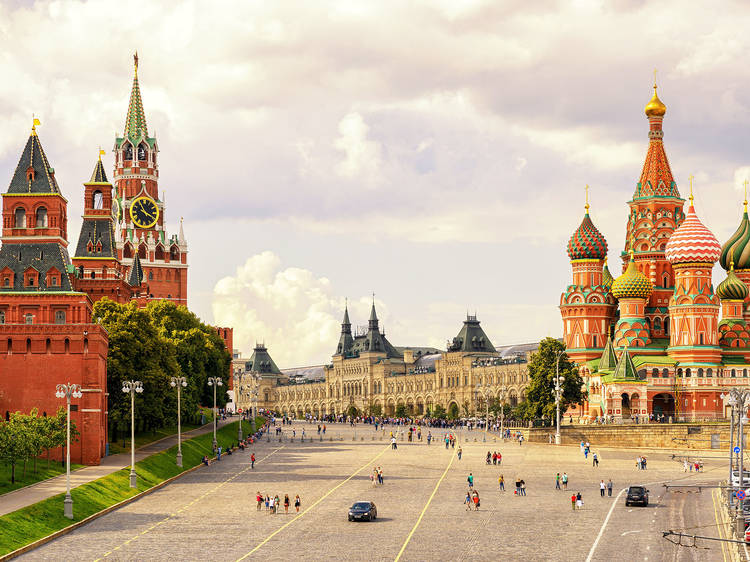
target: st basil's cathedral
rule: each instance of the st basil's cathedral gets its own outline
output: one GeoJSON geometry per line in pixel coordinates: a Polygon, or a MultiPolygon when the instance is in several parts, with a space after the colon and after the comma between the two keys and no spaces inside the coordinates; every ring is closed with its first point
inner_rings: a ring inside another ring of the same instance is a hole
{"type": "Polygon", "coordinates": [[[737,232],[722,246],[696,213],[692,188],[686,213],[664,149],[662,125],[667,108],[655,93],[644,109],[649,125],[649,145],[641,175],[629,204],[625,249],[621,254],[622,274],[614,279],[607,266],[607,241],[592,221],[587,200],[583,221],[571,237],[567,249],[574,278],[560,298],[564,342],[569,356],[580,368],[588,398],[572,414],[590,419],[605,416],[621,419],[652,416],[662,419],[690,420],[724,418],[728,407],[721,395],[736,386],[750,384],[750,331],[746,322],[750,319],[750,225],[746,204],[737,232]],[[728,274],[714,291],[712,269],[717,260],[728,274]]]}

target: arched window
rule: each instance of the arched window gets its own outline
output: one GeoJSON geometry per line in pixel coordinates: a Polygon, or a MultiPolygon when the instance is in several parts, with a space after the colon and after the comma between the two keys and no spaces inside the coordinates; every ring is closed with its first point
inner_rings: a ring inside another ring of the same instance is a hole
{"type": "Polygon", "coordinates": [[[63,310],[57,310],[55,313],[55,324],[65,324],[66,322],[66,312],[63,310]]]}
{"type": "Polygon", "coordinates": [[[687,368],[685,372],[685,376],[687,377],[691,377],[691,369],[689,368],[687,368]]]}
{"type": "Polygon", "coordinates": [[[147,249],[145,244],[141,244],[139,247],[138,252],[139,256],[142,260],[146,259],[147,249]]]}
{"type": "Polygon", "coordinates": [[[704,376],[704,372],[703,368],[700,368],[699,367],[697,376],[699,377],[703,377],[704,376]]]}
{"type": "Polygon", "coordinates": [[[652,373],[652,377],[659,377],[659,372],[658,368],[653,368],[652,373]]]}
{"type": "Polygon", "coordinates": [[[101,191],[98,190],[93,193],[92,204],[93,209],[103,209],[103,195],[101,191]]]}
{"type": "Polygon", "coordinates": [[[0,311],[0,324],[5,324],[5,311],[0,311]]]}
{"type": "Polygon", "coordinates": [[[146,157],[147,151],[145,143],[141,143],[138,147],[137,151],[138,159],[139,161],[146,160],[146,157]]]}
{"type": "Polygon", "coordinates": [[[710,376],[711,378],[713,373],[712,368],[709,368],[708,367],[706,376],[710,378],[710,376]]]}
{"type": "Polygon", "coordinates": [[[732,378],[736,377],[736,371],[735,369],[731,369],[731,376],[732,378]]]}
{"type": "Polygon", "coordinates": [[[124,156],[125,160],[132,160],[133,158],[133,148],[131,144],[130,143],[126,143],[124,151],[124,156]]]}
{"type": "Polygon", "coordinates": [[[127,243],[124,248],[123,251],[123,256],[126,258],[132,258],[133,256],[133,248],[131,244],[127,243]]]}
{"type": "Polygon", "coordinates": [[[36,220],[35,224],[37,228],[43,228],[48,226],[47,213],[47,209],[44,207],[39,207],[36,211],[36,220]]]}
{"type": "Polygon", "coordinates": [[[677,371],[677,375],[678,377],[682,377],[683,373],[682,367],[681,369],[680,367],[677,371]]]}
{"type": "Polygon", "coordinates": [[[148,279],[153,281],[154,277],[153,271],[149,271],[148,275],[148,279]]]}
{"type": "Polygon", "coordinates": [[[46,353],[51,353],[51,341],[48,337],[46,340],[46,353]]]}
{"type": "Polygon", "coordinates": [[[31,346],[32,346],[30,338],[27,338],[26,343],[26,353],[31,353],[31,346]]]}
{"type": "Polygon", "coordinates": [[[15,211],[14,216],[15,214],[15,228],[25,228],[25,209],[19,206],[15,211]]]}
{"type": "Polygon", "coordinates": [[[658,318],[654,318],[653,327],[655,332],[660,332],[662,327],[661,323],[661,319],[657,317],[658,318]]]}

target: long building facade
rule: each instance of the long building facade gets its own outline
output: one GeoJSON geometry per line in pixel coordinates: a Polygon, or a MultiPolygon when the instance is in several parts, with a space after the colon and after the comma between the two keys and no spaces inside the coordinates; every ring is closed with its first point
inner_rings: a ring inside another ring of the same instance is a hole
{"type": "Polygon", "coordinates": [[[468,315],[461,329],[445,350],[421,347],[397,347],[392,345],[380,329],[375,307],[373,303],[367,329],[353,334],[347,309],[344,313],[340,338],[330,364],[317,368],[281,370],[269,359],[248,362],[247,371],[260,373],[263,381],[259,393],[259,407],[297,417],[347,414],[353,406],[360,415],[376,414],[394,416],[401,405],[408,416],[427,416],[440,406],[447,412],[462,416],[485,412],[486,402],[515,406],[524,399],[528,380],[527,363],[537,344],[495,349],[475,316],[468,315]]]}
{"type": "Polygon", "coordinates": [[[569,357],[580,366],[588,397],[575,414],[590,418],[604,415],[622,419],[648,415],[684,420],[725,418],[729,407],[722,395],[734,387],[750,384],[750,336],[746,322],[750,315],[747,284],[750,280],[750,224],[746,206],[736,233],[722,246],[697,215],[691,188],[689,207],[686,212],[665,152],[662,128],[666,107],[658,97],[655,84],[653,97],[646,106],[649,144],[643,168],[631,200],[626,225],[626,246],[622,254],[622,275],[614,279],[607,266],[607,241],[591,220],[587,199],[583,221],[570,239],[567,250],[572,269],[572,282],[560,296],[564,340],[569,357]],[[714,291],[712,269],[717,260],[728,274],[714,291]]]}

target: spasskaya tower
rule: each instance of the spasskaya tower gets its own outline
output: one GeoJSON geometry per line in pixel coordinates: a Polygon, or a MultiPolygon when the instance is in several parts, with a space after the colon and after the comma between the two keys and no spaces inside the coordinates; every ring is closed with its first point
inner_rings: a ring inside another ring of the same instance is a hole
{"type": "Polygon", "coordinates": [[[176,304],[187,306],[187,246],[181,219],[178,234],[168,235],[165,225],[165,203],[159,192],[159,169],[157,159],[159,148],[156,138],[149,136],[138,80],[138,57],[137,52],[134,56],[134,77],[123,135],[116,138],[114,148],[115,156],[114,183],[115,193],[111,209],[118,229],[116,246],[118,257],[127,271],[131,270],[136,254],[142,270],[143,282],[146,292],[139,294],[140,302],[162,299],[173,300],[176,304]]]}

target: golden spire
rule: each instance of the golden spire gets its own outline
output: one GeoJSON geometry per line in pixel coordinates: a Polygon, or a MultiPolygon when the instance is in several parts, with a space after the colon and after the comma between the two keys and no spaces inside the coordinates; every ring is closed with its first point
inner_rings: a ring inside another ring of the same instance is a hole
{"type": "Polygon", "coordinates": [[[39,119],[35,118],[34,114],[32,114],[32,118],[33,122],[32,123],[31,136],[37,136],[36,129],[36,127],[41,125],[39,124],[41,124],[39,119]]]}
{"type": "Polygon", "coordinates": [[[733,272],[734,268],[734,261],[733,256],[734,252],[734,248],[733,247],[730,251],[730,265],[729,272],[733,272]]]}
{"type": "Polygon", "coordinates": [[[693,190],[693,182],[694,176],[690,174],[689,178],[690,186],[690,196],[689,194],[690,205],[693,206],[694,199],[693,190]]]}
{"type": "Polygon", "coordinates": [[[102,148],[101,150],[101,146],[99,146],[99,152],[98,150],[99,156],[98,158],[101,163],[101,158],[105,153],[105,152],[102,148]]]}
{"type": "Polygon", "coordinates": [[[589,202],[589,187],[588,183],[585,187],[585,202],[586,200],[585,207],[585,211],[587,215],[590,207],[589,202]]]}
{"type": "Polygon", "coordinates": [[[748,181],[747,179],[743,181],[744,187],[744,192],[745,196],[744,201],[744,212],[747,213],[748,208],[747,191],[748,185],[748,181]]]}
{"type": "Polygon", "coordinates": [[[654,84],[653,86],[654,92],[653,96],[644,109],[646,116],[650,117],[655,116],[663,117],[666,112],[666,107],[657,96],[656,70],[654,70],[654,84]]]}
{"type": "Polygon", "coordinates": [[[134,59],[134,72],[137,77],[138,65],[138,56],[137,49],[133,57],[134,59]]]}

